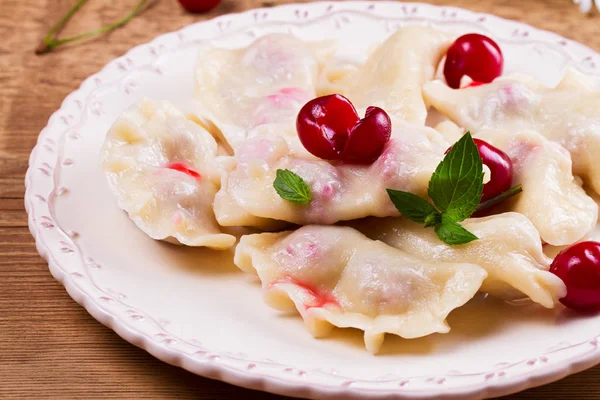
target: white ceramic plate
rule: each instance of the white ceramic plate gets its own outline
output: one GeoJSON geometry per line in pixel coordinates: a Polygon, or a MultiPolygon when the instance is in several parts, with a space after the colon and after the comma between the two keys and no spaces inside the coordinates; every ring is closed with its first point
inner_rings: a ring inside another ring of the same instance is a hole
{"type": "Polygon", "coordinates": [[[369,48],[402,25],[417,23],[461,31],[484,31],[498,39],[505,53],[508,72],[517,70],[534,75],[549,84],[556,83],[568,63],[596,77],[600,56],[584,46],[525,25],[459,9],[407,3],[340,2],[290,5],[225,16],[165,34],[109,63],[102,71],[88,78],[78,90],[69,95],[41,133],[30,160],[25,200],[32,234],[54,277],[63,283],[70,295],[98,320],[116,331],[120,336],[165,361],[198,374],[251,388],[304,397],[378,398],[382,397],[471,399],[502,395],[549,382],[600,362],[600,317],[577,317],[563,310],[542,310],[529,304],[507,305],[479,297],[450,315],[451,333],[411,341],[388,336],[381,355],[374,356],[365,351],[360,333],[338,329],[331,338],[316,340],[307,333],[299,316],[283,316],[263,304],[260,284],[232,266],[232,253],[185,248],[153,241],[139,231],[117,207],[98,165],[98,154],[106,131],[121,111],[144,96],[167,99],[184,108],[193,93],[192,71],[199,45],[207,41],[226,47],[240,47],[269,32],[290,32],[304,39],[339,38],[339,57],[361,61],[369,48]]]}

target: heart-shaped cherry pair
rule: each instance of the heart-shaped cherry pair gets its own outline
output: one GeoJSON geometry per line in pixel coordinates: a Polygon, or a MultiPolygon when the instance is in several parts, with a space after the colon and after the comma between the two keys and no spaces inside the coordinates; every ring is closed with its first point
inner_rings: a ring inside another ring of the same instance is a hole
{"type": "Polygon", "coordinates": [[[368,107],[364,118],[360,119],[353,104],[344,96],[336,94],[315,98],[304,105],[298,114],[296,126],[299,138],[306,149],[312,154],[322,159],[342,161],[346,163],[369,164],[375,161],[381,154],[391,135],[391,121],[387,113],[379,107],[368,107]]]}

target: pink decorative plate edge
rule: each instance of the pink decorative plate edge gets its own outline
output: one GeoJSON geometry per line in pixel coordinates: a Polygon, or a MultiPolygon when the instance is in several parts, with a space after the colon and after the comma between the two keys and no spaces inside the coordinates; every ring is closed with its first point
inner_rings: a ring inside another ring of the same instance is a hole
{"type": "MultiPolygon", "coordinates": [[[[112,300],[100,293],[92,293],[77,281],[86,277],[85,259],[71,260],[68,266],[61,256],[77,247],[70,235],[63,231],[52,217],[51,198],[61,191],[54,178],[64,164],[58,164],[61,140],[67,132],[72,132],[88,111],[94,112],[94,104],[88,101],[97,90],[120,82],[133,71],[150,68],[161,73],[155,64],[165,52],[186,46],[194,46],[229,32],[246,30],[251,33],[251,27],[270,22],[299,25],[324,17],[340,16],[333,19],[334,24],[344,23],[344,14],[360,14],[385,21],[390,30],[395,29],[394,21],[464,22],[492,32],[501,39],[549,45],[564,55],[570,64],[591,74],[599,75],[600,56],[591,49],[550,32],[539,30],[524,24],[457,8],[411,3],[353,1],[336,3],[326,2],[284,5],[267,9],[256,9],[237,14],[224,15],[209,21],[200,22],[160,36],[151,42],[134,47],[124,55],[110,62],[99,72],[87,78],[78,89],[67,96],[58,110],[52,114],[47,125],[40,133],[36,147],[32,151],[26,176],[25,206],[30,230],[35,239],[38,252],[48,263],[52,275],[64,285],[70,296],[100,322],[112,329],[124,339],[166,362],[183,368],[199,375],[244,387],[291,396],[318,398],[406,398],[475,399],[505,395],[557,380],[600,363],[600,333],[586,341],[574,344],[559,344],[553,349],[537,358],[525,360],[491,370],[469,375],[451,374],[443,376],[394,379],[395,388],[390,388],[390,379],[355,382],[333,374],[319,373],[318,382],[304,372],[299,379],[289,374],[294,368],[290,366],[238,358],[192,346],[186,351],[169,347],[170,332],[150,333],[130,318],[120,317],[105,304],[112,300]],[[477,382],[455,387],[443,387],[447,381],[467,376],[471,378],[478,377],[477,382]],[[407,383],[418,378],[427,389],[413,390],[407,383]],[[548,362],[554,356],[561,358],[561,363],[548,362]],[[187,37],[193,29],[193,38],[187,37]]],[[[119,304],[127,306],[120,298],[119,304]]]]}

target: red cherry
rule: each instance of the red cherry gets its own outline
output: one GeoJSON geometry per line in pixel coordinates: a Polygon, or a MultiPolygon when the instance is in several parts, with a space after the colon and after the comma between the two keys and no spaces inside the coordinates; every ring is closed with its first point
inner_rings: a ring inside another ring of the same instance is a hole
{"type": "Polygon", "coordinates": [[[467,87],[475,87],[480,86],[486,84],[483,82],[473,81],[466,86],[467,87]]]}
{"type": "Polygon", "coordinates": [[[510,189],[512,185],[513,169],[513,165],[509,156],[501,150],[482,140],[474,138],[482,163],[490,169],[490,181],[484,185],[483,194],[481,201],[484,201],[494,197],[510,189]]]}
{"type": "Polygon", "coordinates": [[[389,141],[391,134],[391,119],[383,109],[372,106],[367,108],[364,118],[357,123],[352,130],[342,154],[342,160],[347,163],[366,164],[372,164],[381,154],[385,145],[389,141]]]}
{"type": "Polygon", "coordinates": [[[456,89],[460,87],[461,78],[466,75],[475,81],[485,83],[489,83],[502,74],[503,68],[503,56],[500,48],[491,38],[478,34],[467,34],[458,38],[448,49],[444,69],[444,75],[449,86],[456,89]]]}
{"type": "Polygon", "coordinates": [[[296,125],[297,131],[301,142],[308,151],[319,158],[359,164],[369,164],[378,158],[391,135],[391,120],[385,111],[377,107],[370,107],[366,109],[365,118],[360,119],[352,103],[346,98],[338,94],[334,94],[313,99],[303,106],[298,115],[296,125]]]}
{"type": "Polygon", "coordinates": [[[218,5],[222,0],[178,0],[182,7],[188,11],[194,13],[200,13],[209,11],[218,5]]]}
{"type": "Polygon", "coordinates": [[[312,154],[320,158],[330,160],[339,160],[351,131],[359,121],[359,117],[352,103],[346,98],[338,94],[333,94],[313,99],[303,106],[298,115],[296,125],[299,138],[305,148],[312,154]]]}
{"type": "MultiPolygon", "coordinates": [[[[513,169],[513,165],[509,156],[501,150],[482,140],[473,137],[474,142],[477,147],[482,163],[488,167],[490,171],[490,181],[484,185],[481,202],[497,196],[502,193],[510,189],[512,185],[513,169]]],[[[447,154],[452,147],[446,150],[447,154]]]]}
{"type": "Polygon", "coordinates": [[[584,311],[600,311],[600,243],[593,241],[585,241],[570,246],[560,252],[555,258],[550,268],[550,272],[562,279],[566,286],[567,290],[567,295],[559,301],[569,308],[584,311]]]}

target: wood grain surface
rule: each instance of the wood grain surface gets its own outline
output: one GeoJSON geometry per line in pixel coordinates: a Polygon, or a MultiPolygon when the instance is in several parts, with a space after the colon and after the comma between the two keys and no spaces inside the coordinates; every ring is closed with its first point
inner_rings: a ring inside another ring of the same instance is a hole
{"type": "MultiPolygon", "coordinates": [[[[52,112],[59,107],[64,97],[79,86],[83,79],[131,47],[148,41],[160,34],[180,28],[190,23],[225,13],[281,3],[288,1],[224,0],[218,8],[205,15],[190,15],[183,11],[175,0],[157,0],[126,27],[94,39],[72,44],[44,56],[36,56],[33,51],[42,36],[71,7],[75,0],[0,0],[0,399],[25,398],[146,398],[159,399],[178,398],[215,399],[234,398],[257,399],[284,399],[278,396],[247,390],[196,376],[183,370],[163,363],[118,337],[115,333],[97,322],[69,297],[62,286],[51,277],[46,264],[39,256],[29,233],[23,204],[24,180],[28,157],[38,135],[52,112]]],[[[600,51],[600,15],[583,16],[569,0],[484,0],[434,0],[429,3],[452,5],[522,21],[540,28],[551,30],[600,51]]],[[[505,399],[600,399],[600,366],[555,383],[511,396],[505,399]]],[[[129,11],[138,0],[90,0],[71,21],[62,35],[70,35],[112,22],[129,11]]]]}

